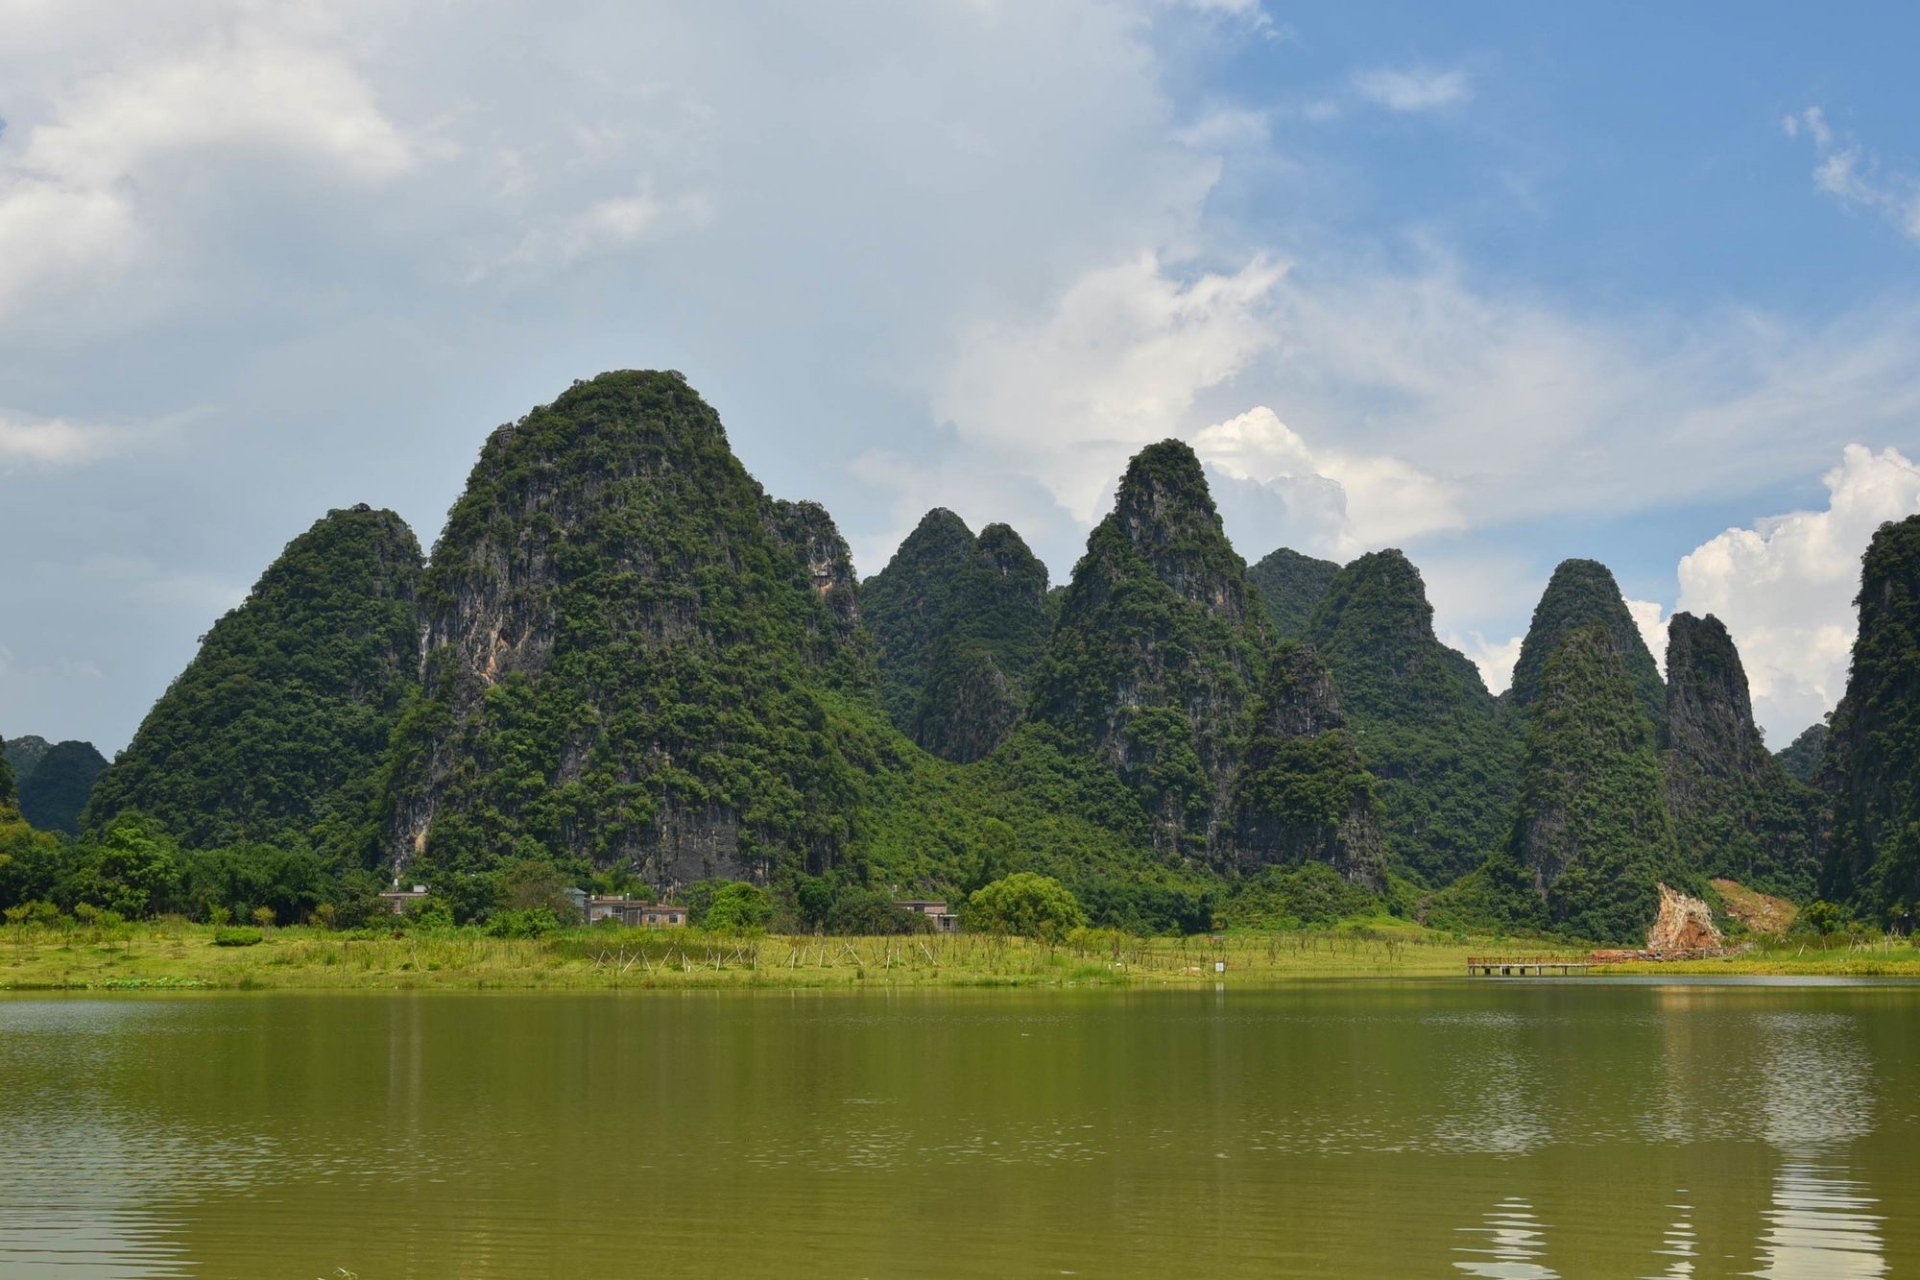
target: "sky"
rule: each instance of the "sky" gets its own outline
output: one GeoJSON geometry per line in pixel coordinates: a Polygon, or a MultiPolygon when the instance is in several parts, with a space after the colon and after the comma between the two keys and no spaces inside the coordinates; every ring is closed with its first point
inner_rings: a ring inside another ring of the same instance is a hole
{"type": "Polygon", "coordinates": [[[608,368],[680,369],[720,412],[738,455],[773,495],[824,502],[870,576],[930,506],[1015,526],[1064,581],[1132,452],[1170,435],[1195,445],[1236,546],[1251,562],[1280,544],[1335,559],[1397,545],[1423,569],[1440,631],[1503,688],[1532,608],[1557,560],[1584,555],[1611,565],[1658,655],[1672,611],[1715,612],[1740,644],[1769,743],[1781,747],[1843,692],[1860,553],[1877,525],[1920,506],[1920,99],[1910,66],[1920,9],[1860,4],[1815,17],[1804,6],[1284,5],[1272,0],[963,0],[755,3],[176,0],[168,5],[0,0],[0,646],[0,734],[89,739],[111,754],[284,544],[330,509],[363,502],[396,508],[430,547],[488,431],[608,368]]]}

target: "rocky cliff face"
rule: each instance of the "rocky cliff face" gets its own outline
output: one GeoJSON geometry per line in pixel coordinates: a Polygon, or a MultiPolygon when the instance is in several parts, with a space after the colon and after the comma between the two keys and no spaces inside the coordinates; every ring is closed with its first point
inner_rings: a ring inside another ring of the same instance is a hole
{"type": "Polygon", "coordinates": [[[1570,559],[1558,565],[1535,611],[1514,670],[1512,685],[1503,700],[1525,717],[1539,696],[1547,663],[1571,631],[1598,624],[1608,632],[1635,692],[1636,701],[1658,734],[1664,726],[1665,691],[1658,668],[1628,610],[1613,575],[1604,565],[1592,560],[1570,559]]]}
{"type": "Polygon", "coordinates": [[[1263,606],[1279,637],[1290,640],[1305,638],[1312,614],[1341,566],[1334,562],[1310,557],[1286,548],[1279,548],[1248,568],[1248,576],[1259,590],[1263,606]]]}
{"type": "Polygon", "coordinates": [[[241,605],[214,624],[195,658],[155,704],[126,750],[97,778],[82,823],[94,828],[129,810],[158,819],[188,846],[213,847],[245,840],[318,845],[355,858],[372,851],[374,809],[388,738],[418,684],[417,593],[421,570],[420,545],[398,515],[361,506],[332,512],[287,546],[241,605]]]}
{"type": "Polygon", "coordinates": [[[775,866],[831,866],[847,843],[863,775],[847,758],[830,702],[836,691],[872,696],[847,547],[820,507],[770,500],[734,458],[717,417],[678,374],[622,372],[585,382],[491,437],[451,515],[422,586],[424,699],[399,736],[385,846],[390,861],[457,868],[490,865],[504,857],[548,854],[630,866],[662,887],[712,875],[765,878],[775,866]]]}
{"type": "Polygon", "coordinates": [[[953,589],[976,551],[976,537],[960,517],[943,507],[928,511],[881,571],[863,582],[860,592],[861,615],[873,638],[881,698],[889,716],[903,732],[910,731],[926,681],[934,650],[952,614],[953,589]]]}
{"type": "Polygon", "coordinates": [[[1657,913],[1659,880],[1673,878],[1679,862],[1652,731],[1610,627],[1594,623],[1567,634],[1541,673],[1527,731],[1520,810],[1510,853],[1544,899],[1551,923],[1577,936],[1615,942],[1638,941],[1657,913]]]}
{"type": "Polygon", "coordinates": [[[1104,759],[1136,793],[1153,821],[1155,845],[1164,853],[1218,860],[1230,785],[1237,767],[1244,721],[1271,642],[1269,625],[1242,563],[1224,536],[1198,460],[1185,444],[1167,440],[1136,455],[1122,480],[1114,511],[1093,530],[1033,680],[1032,714],[1104,759]]]}
{"type": "Polygon", "coordinates": [[[1667,748],[1662,757],[1665,790],[1684,864],[1708,876],[1724,876],[1756,889],[1802,897],[1812,891],[1819,861],[1814,841],[1818,826],[1815,794],[1789,776],[1767,749],[1753,718],[1747,681],[1734,642],[1717,618],[1680,613],[1673,617],[1668,634],[1667,748]]]}
{"type": "Polygon", "coordinates": [[[946,759],[966,764],[991,752],[1024,717],[1029,676],[1044,647],[1050,625],[1047,571],[1015,531],[1001,523],[984,528],[952,583],[948,605],[928,657],[925,681],[909,726],[910,735],[920,746],[946,759]]]}
{"type": "Polygon", "coordinates": [[[1228,866],[1244,875],[1266,867],[1315,861],[1330,864],[1348,880],[1379,893],[1386,888],[1386,840],[1372,778],[1361,764],[1329,672],[1313,649],[1303,644],[1282,645],[1269,667],[1254,708],[1254,724],[1231,795],[1231,832],[1226,844],[1228,866]]]}
{"type": "Polygon", "coordinates": [[[1428,884],[1443,885],[1475,868],[1508,834],[1516,785],[1518,742],[1469,659],[1437,641],[1420,572],[1400,551],[1388,550],[1362,556],[1334,574],[1310,620],[1306,631],[1332,671],[1364,761],[1376,777],[1395,858],[1428,884]]]}
{"type": "Polygon", "coordinates": [[[1920,902],[1920,638],[1920,515],[1880,526],[1865,556],[1857,601],[1859,624],[1846,693],[1831,718],[1817,785],[1831,796],[1831,838],[1821,876],[1821,896],[1854,903],[1859,909],[1890,919],[1920,902]]]}

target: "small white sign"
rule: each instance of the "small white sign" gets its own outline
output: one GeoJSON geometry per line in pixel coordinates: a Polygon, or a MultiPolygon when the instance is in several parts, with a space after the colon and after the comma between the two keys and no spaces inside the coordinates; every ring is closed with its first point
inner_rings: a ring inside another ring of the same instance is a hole
{"type": "Polygon", "coordinates": [[[1226,968],[1226,962],[1223,960],[1216,960],[1214,963],[1214,971],[1217,973],[1224,973],[1226,968]]]}

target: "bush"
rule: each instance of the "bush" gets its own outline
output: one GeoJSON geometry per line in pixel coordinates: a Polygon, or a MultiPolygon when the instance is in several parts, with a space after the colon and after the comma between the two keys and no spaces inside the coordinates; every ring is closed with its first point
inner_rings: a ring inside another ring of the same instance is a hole
{"type": "Polygon", "coordinates": [[[549,906],[539,906],[525,909],[496,911],[488,922],[488,933],[492,936],[506,938],[542,938],[557,932],[560,927],[559,918],[549,906]]]}
{"type": "Polygon", "coordinates": [[[714,891],[700,922],[702,927],[716,932],[745,933],[764,928],[773,917],[774,905],[772,899],[763,889],[745,882],[727,882],[714,891]]]}
{"type": "Polygon", "coordinates": [[[1087,922],[1076,898],[1058,880],[1029,872],[1019,872],[991,883],[971,894],[966,903],[965,924],[972,931],[1032,937],[1055,943],[1087,922]]]}
{"type": "Polygon", "coordinates": [[[263,933],[259,929],[232,927],[216,928],[213,945],[223,947],[245,947],[260,944],[263,940],[263,933]]]}

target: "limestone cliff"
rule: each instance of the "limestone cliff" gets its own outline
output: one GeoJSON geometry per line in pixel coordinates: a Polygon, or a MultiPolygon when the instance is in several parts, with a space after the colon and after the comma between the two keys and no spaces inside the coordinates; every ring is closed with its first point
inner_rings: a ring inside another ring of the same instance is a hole
{"type": "Polygon", "coordinates": [[[1503,700],[1524,718],[1540,695],[1546,665],[1569,633],[1595,624],[1607,630],[1641,710],[1658,735],[1663,729],[1665,692],[1658,668],[1626,605],[1611,571],[1595,560],[1569,559],[1557,566],[1535,610],[1514,669],[1512,683],[1503,700]]]}
{"type": "Polygon", "coordinates": [[[770,500],[734,458],[718,418],[677,373],[618,372],[575,385],[554,402],[493,433],[450,517],[422,585],[424,698],[398,736],[385,848],[392,863],[481,868],[511,856],[548,855],[629,866],[662,887],[714,875],[765,878],[775,866],[830,867],[847,845],[861,785],[830,703],[836,691],[872,696],[848,549],[821,507],[770,500]]]}
{"type": "Polygon", "coordinates": [[[1430,885],[1444,885],[1473,869],[1504,840],[1511,822],[1518,763],[1518,738],[1468,658],[1437,640],[1420,572],[1400,551],[1391,549],[1361,556],[1333,575],[1307,626],[1307,635],[1330,667],[1362,758],[1378,780],[1385,821],[1397,862],[1430,885]]]}
{"type": "Polygon", "coordinates": [[[1665,790],[1684,866],[1710,877],[1726,877],[1760,890],[1803,898],[1812,892],[1818,868],[1816,795],[1789,775],[1766,747],[1753,718],[1748,684],[1738,652],[1724,626],[1712,614],[1700,619],[1683,611],[1670,621],[1667,660],[1667,746],[1662,758],[1665,790]]]}
{"type": "Polygon", "coordinates": [[[1338,563],[1307,556],[1287,548],[1278,548],[1248,568],[1248,576],[1259,590],[1263,606],[1278,635],[1284,639],[1304,639],[1313,612],[1341,567],[1338,563]]]}
{"type": "Polygon", "coordinates": [[[1372,779],[1361,763],[1328,670],[1310,645],[1283,645],[1270,665],[1254,709],[1254,724],[1232,792],[1227,865],[1241,873],[1311,861],[1328,863],[1351,881],[1379,893],[1386,888],[1386,841],[1372,779]]]}
{"type": "Polygon", "coordinates": [[[1090,534],[1086,553],[1077,564],[1033,683],[1032,714],[1104,759],[1135,792],[1153,821],[1154,843],[1164,854],[1219,860],[1222,830],[1248,712],[1271,641],[1271,628],[1242,562],[1225,538],[1200,465],[1188,445],[1168,441],[1148,447],[1132,460],[1120,484],[1114,510],[1090,534]]]}

